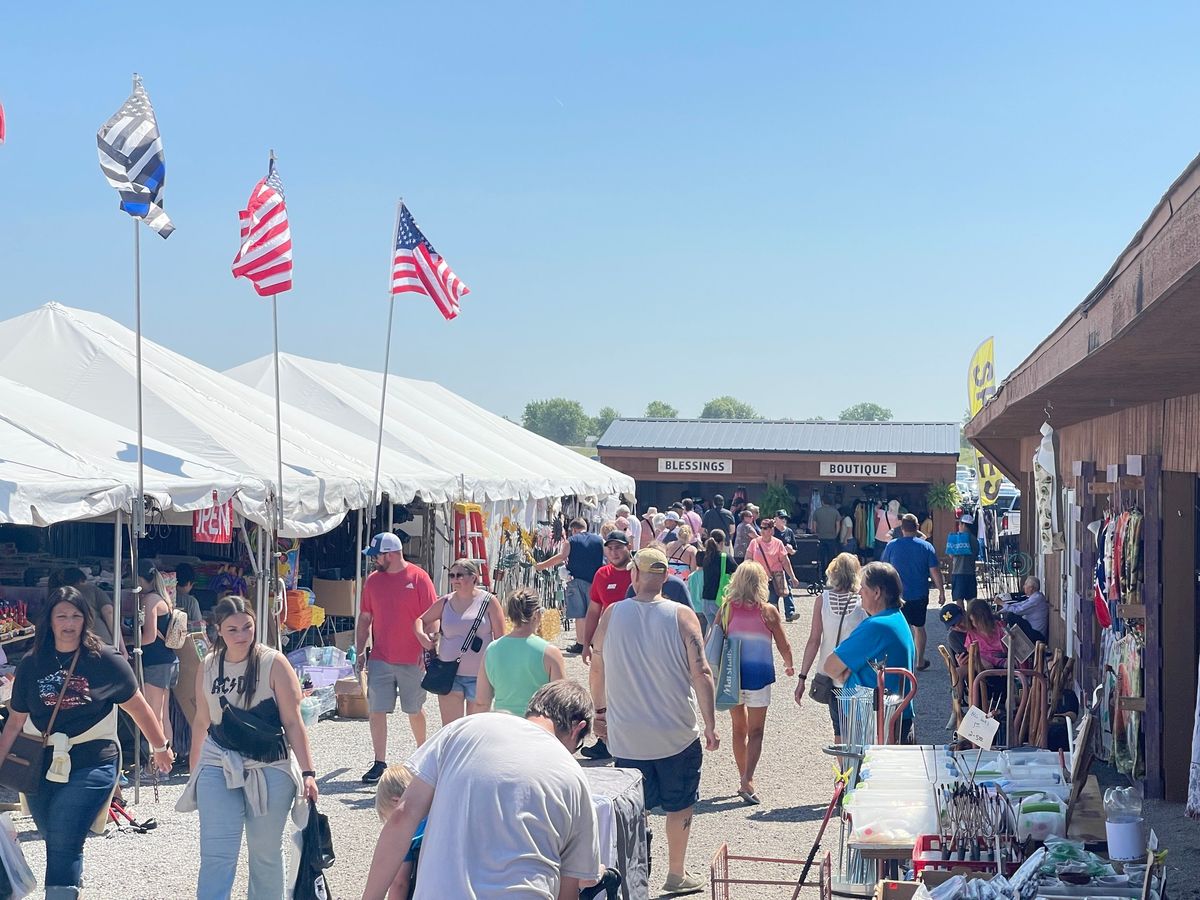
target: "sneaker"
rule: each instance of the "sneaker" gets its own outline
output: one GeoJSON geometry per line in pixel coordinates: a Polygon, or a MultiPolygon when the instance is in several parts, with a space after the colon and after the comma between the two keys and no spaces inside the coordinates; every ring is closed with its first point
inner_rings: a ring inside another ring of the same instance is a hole
{"type": "Polygon", "coordinates": [[[584,748],[580,751],[581,755],[588,759],[597,760],[610,759],[612,757],[603,740],[598,740],[592,745],[584,748]]]}
{"type": "Polygon", "coordinates": [[[786,620],[789,624],[795,621],[800,617],[795,614],[787,614],[786,616],[786,620]]]}
{"type": "Polygon", "coordinates": [[[376,760],[368,771],[362,777],[362,782],[366,784],[375,784],[380,780],[387,767],[387,762],[376,760]]]}
{"type": "Polygon", "coordinates": [[[675,896],[680,895],[700,893],[706,888],[704,879],[685,872],[683,875],[668,874],[667,878],[661,890],[663,894],[675,896]]]}
{"type": "Polygon", "coordinates": [[[583,650],[583,647],[581,643],[576,642],[567,649],[565,653],[572,654],[581,654],[583,650]]]}

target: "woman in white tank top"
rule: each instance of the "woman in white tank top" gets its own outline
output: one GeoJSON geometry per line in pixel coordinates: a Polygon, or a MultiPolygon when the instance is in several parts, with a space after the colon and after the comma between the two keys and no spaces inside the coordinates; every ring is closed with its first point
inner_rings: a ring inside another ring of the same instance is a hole
{"type": "MultiPolygon", "coordinates": [[[[849,553],[840,553],[829,565],[826,571],[827,589],[822,593],[820,602],[815,605],[809,637],[803,653],[800,679],[794,696],[798,705],[802,703],[810,672],[822,672],[825,661],[839,643],[844,640],[867,616],[858,593],[861,567],[857,557],[849,553]]],[[[836,743],[841,743],[840,724],[840,706],[836,698],[828,703],[836,743]]]]}

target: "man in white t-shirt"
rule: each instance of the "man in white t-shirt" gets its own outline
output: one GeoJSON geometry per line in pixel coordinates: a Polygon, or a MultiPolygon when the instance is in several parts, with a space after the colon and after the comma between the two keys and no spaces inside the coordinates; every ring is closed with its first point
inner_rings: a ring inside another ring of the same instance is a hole
{"type": "Polygon", "coordinates": [[[566,679],[545,685],[532,697],[524,720],[504,713],[480,713],[456,720],[440,730],[405,763],[415,776],[379,836],[363,900],[383,900],[404,859],[419,823],[427,817],[416,876],[415,900],[484,900],[501,896],[518,900],[577,898],[581,888],[598,882],[602,870],[596,817],[587,780],[573,756],[592,727],[594,708],[586,689],[566,679]]]}
{"type": "Polygon", "coordinates": [[[616,518],[624,518],[628,521],[625,530],[629,538],[631,547],[635,550],[641,547],[641,533],[642,525],[639,519],[632,515],[628,505],[622,504],[616,509],[616,518]]]}

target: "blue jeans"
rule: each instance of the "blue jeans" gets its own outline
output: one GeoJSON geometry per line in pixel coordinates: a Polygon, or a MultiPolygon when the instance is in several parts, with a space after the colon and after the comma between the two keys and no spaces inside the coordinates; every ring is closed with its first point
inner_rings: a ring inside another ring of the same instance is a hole
{"type": "Polygon", "coordinates": [[[107,803],[117,777],[117,765],[115,759],[88,768],[73,765],[67,784],[43,780],[38,794],[27,797],[27,802],[38,830],[46,842],[45,886],[80,886],[82,879],[84,841],[94,821],[107,803]]]}
{"type": "MultiPolygon", "coordinates": [[[[794,601],[790,589],[783,598],[785,618],[793,616],[795,612],[794,601]]],[[[775,592],[772,586],[769,589],[769,601],[778,609],[779,607],[779,597],[775,592]]]]}
{"type": "Polygon", "coordinates": [[[248,900],[280,900],[285,896],[282,835],[295,795],[294,783],[286,773],[274,768],[265,769],[268,791],[267,811],[261,816],[252,816],[242,788],[228,789],[222,768],[206,765],[197,776],[197,799],[200,821],[200,869],[196,895],[199,900],[229,900],[232,891],[244,829],[246,834],[249,866],[248,900]]]}

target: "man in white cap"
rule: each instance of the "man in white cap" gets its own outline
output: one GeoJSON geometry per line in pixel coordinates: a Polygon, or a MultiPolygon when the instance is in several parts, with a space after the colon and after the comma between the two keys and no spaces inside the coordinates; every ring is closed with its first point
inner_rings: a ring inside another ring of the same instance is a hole
{"type": "Polygon", "coordinates": [[[602,615],[592,642],[590,685],[596,708],[596,736],[606,740],[619,768],[637,768],[642,774],[646,811],[660,806],[665,812],[669,871],[661,892],[669,896],[702,892],[705,880],[685,872],[685,862],[694,805],[698,800],[703,747],[713,752],[720,746],[715,724],[713,676],[705,655],[698,618],[690,607],[663,598],[661,589],[669,574],[668,560],[662,551],[652,546],[634,555],[632,574],[633,598],[611,604],[602,615]],[[698,715],[703,718],[703,741],[698,715]]]}
{"type": "Polygon", "coordinates": [[[402,542],[394,533],[380,533],[362,553],[373,560],[377,570],[368,575],[363,588],[360,612],[356,626],[356,651],[360,666],[369,637],[372,645],[370,658],[366,665],[369,724],[374,754],[373,766],[362,776],[363,783],[376,784],[386,769],[387,718],[394,710],[399,695],[402,712],[406,713],[418,746],[425,742],[426,724],[423,708],[427,695],[421,684],[424,675],[423,650],[416,636],[415,623],[436,601],[436,593],[429,575],[416,565],[405,560],[402,542]]]}
{"type": "Polygon", "coordinates": [[[964,607],[970,601],[977,598],[976,563],[979,555],[980,545],[974,533],[975,518],[971,513],[964,513],[959,520],[958,527],[959,534],[966,534],[971,555],[961,554],[951,555],[951,577],[952,599],[964,607]]]}

